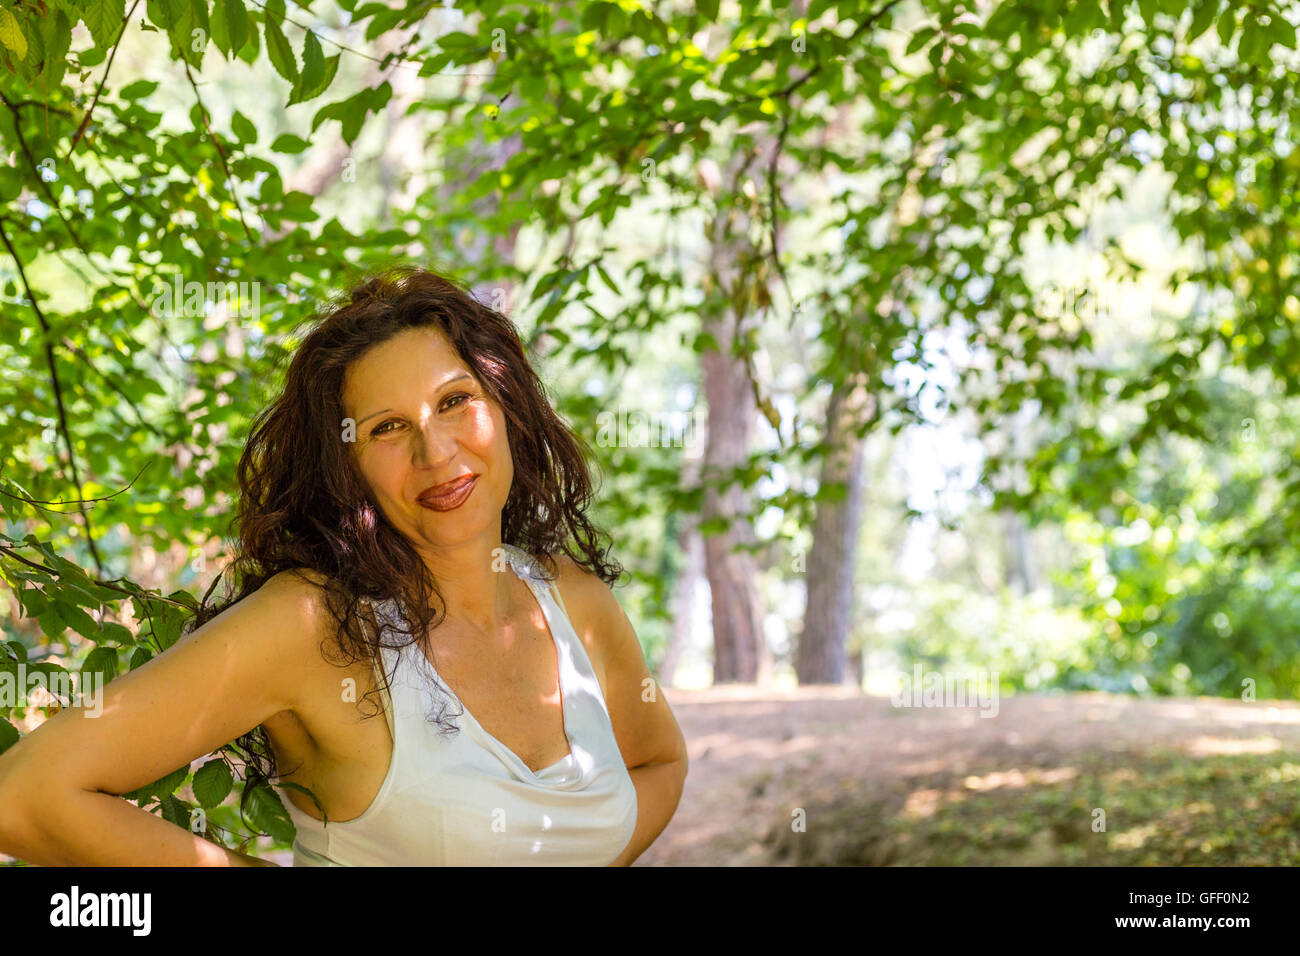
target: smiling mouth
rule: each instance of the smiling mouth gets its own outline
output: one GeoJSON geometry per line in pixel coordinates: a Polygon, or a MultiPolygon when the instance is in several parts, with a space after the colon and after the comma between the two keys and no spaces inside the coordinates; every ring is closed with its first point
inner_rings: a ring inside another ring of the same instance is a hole
{"type": "Polygon", "coordinates": [[[448,511],[459,507],[465,502],[476,485],[478,476],[472,475],[447,487],[438,494],[434,494],[429,491],[424,492],[417,498],[417,502],[423,507],[437,511],[448,511]]]}

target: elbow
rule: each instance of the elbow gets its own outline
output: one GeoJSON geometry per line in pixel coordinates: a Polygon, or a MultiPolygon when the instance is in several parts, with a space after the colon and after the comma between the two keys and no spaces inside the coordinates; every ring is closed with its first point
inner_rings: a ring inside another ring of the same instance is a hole
{"type": "Polygon", "coordinates": [[[12,762],[0,757],[0,853],[15,857],[19,845],[23,839],[25,800],[21,784],[14,780],[12,762]]]}
{"type": "Polygon", "coordinates": [[[47,776],[18,760],[16,752],[12,749],[0,757],[0,852],[16,858],[30,859],[33,847],[41,842],[51,826],[50,815],[63,806],[47,776]]]}

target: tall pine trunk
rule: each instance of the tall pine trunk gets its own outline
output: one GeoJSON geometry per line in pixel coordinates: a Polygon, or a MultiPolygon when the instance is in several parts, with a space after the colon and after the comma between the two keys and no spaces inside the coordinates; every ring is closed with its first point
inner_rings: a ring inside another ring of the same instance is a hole
{"type": "MultiPolygon", "coordinates": [[[[735,548],[754,542],[752,496],[737,482],[722,492],[710,487],[705,494],[701,516],[704,523],[719,518],[729,521],[728,530],[704,536],[705,570],[711,592],[714,647],[714,683],[755,682],[759,679],[760,647],[762,640],[760,601],[756,583],[759,568],[752,554],[735,548]]],[[[704,330],[716,339],[721,351],[706,350],[701,357],[705,392],[708,403],[708,435],[705,456],[704,479],[714,479],[746,461],[756,407],[741,361],[729,355],[732,332],[731,322],[725,318],[706,321],[704,330]]]]}
{"type": "MultiPolygon", "coordinates": [[[[736,548],[755,542],[753,494],[737,482],[722,491],[710,486],[704,495],[701,523],[722,519],[728,530],[704,536],[705,572],[710,587],[714,646],[714,683],[756,682],[770,671],[770,660],[763,637],[761,603],[757,583],[759,569],[753,554],[736,548]]],[[[730,308],[705,311],[701,331],[712,338],[718,348],[705,348],[701,354],[703,389],[708,406],[707,433],[702,479],[713,482],[747,462],[757,407],[743,358],[732,353],[739,319],[730,308]]],[[[719,214],[714,221],[711,250],[712,273],[723,290],[734,289],[737,282],[738,243],[732,241],[726,216],[719,214]]]]}
{"type": "Polygon", "coordinates": [[[795,667],[799,684],[838,684],[846,681],[847,660],[846,647],[853,620],[853,579],[864,496],[862,468],[865,440],[856,433],[874,409],[875,397],[868,392],[864,375],[855,375],[836,387],[829,398],[825,430],[829,451],[822,465],[819,487],[846,483],[848,492],[842,499],[819,500],[805,575],[807,600],[802,634],[798,642],[795,667]]]}

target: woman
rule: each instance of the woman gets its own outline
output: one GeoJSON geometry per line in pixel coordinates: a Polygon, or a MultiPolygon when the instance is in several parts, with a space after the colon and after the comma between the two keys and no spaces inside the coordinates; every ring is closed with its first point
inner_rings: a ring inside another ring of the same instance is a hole
{"type": "Polygon", "coordinates": [[[162,655],[107,685],[98,720],[59,713],[0,757],[0,851],[43,865],[258,865],[117,798],[237,738],[254,754],[253,769],[310,790],[284,789],[297,829],[295,865],[628,865],[655,840],[677,807],[688,765],[682,733],[649,672],[632,628],[609,588],[622,569],[607,563],[585,513],[592,487],[578,441],[555,414],[510,322],[437,274],[404,266],[366,281],[324,317],[293,354],[282,395],[256,420],[239,464],[238,594],[224,608],[204,607],[195,628],[162,655]],[[271,752],[256,753],[263,731],[271,752]]]}

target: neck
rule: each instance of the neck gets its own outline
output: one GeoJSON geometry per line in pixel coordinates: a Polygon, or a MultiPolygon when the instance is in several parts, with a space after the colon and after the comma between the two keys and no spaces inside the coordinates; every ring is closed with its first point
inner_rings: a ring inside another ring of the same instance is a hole
{"type": "Polygon", "coordinates": [[[509,576],[513,574],[498,533],[493,537],[483,536],[456,546],[421,552],[426,565],[434,576],[445,603],[447,620],[466,625],[488,636],[496,634],[502,622],[509,619],[514,609],[509,576]]]}

